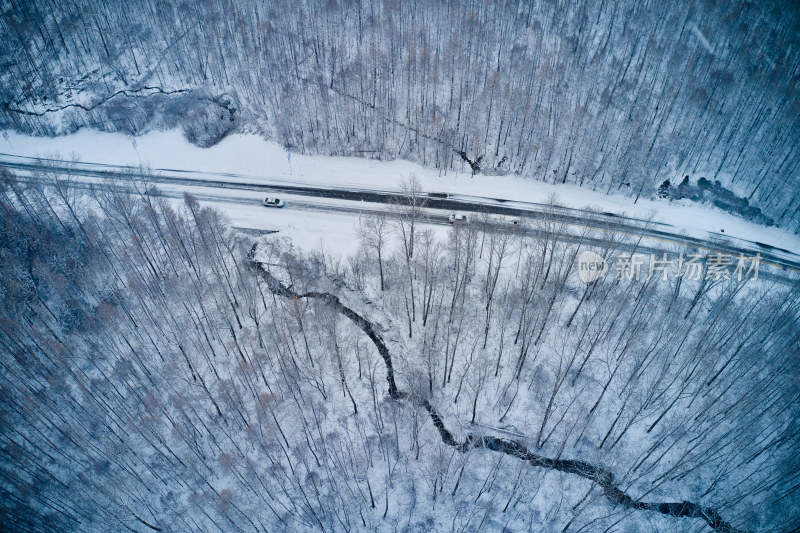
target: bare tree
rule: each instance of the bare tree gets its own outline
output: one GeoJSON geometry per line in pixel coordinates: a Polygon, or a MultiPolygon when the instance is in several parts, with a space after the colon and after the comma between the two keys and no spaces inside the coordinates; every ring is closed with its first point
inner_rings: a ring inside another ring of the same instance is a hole
{"type": "Polygon", "coordinates": [[[368,250],[374,252],[377,261],[380,281],[380,289],[383,293],[385,289],[384,268],[384,258],[385,248],[387,244],[389,229],[387,215],[383,213],[373,215],[368,215],[364,218],[363,223],[358,225],[357,230],[362,246],[368,250]]]}

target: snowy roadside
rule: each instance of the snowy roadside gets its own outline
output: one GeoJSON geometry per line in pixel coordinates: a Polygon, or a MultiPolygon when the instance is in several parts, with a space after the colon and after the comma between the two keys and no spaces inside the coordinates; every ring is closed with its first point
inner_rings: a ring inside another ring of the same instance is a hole
{"type": "MultiPolygon", "coordinates": [[[[332,186],[395,192],[401,178],[413,173],[422,181],[425,192],[440,192],[493,204],[512,205],[518,202],[545,203],[553,193],[563,206],[580,209],[590,206],[600,211],[642,218],[653,216],[654,220],[673,226],[672,231],[703,239],[715,237],[756,242],[800,253],[800,237],[780,228],[760,226],[708,206],[641,199],[634,205],[633,199],[622,195],[611,195],[572,185],[556,185],[516,176],[477,176],[473,178],[466,172],[441,173],[404,160],[382,161],[357,158],[301,155],[287,152],[282,146],[253,135],[232,135],[213,147],[204,149],[191,145],[178,131],[154,132],[135,138],[121,134],[82,130],[72,135],[54,138],[32,137],[11,133],[0,139],[0,156],[49,157],[105,165],[148,166],[156,171],[175,172],[196,178],[225,176],[226,180],[273,184],[293,184],[326,187],[332,186]]],[[[307,216],[290,217],[296,221],[278,224],[288,230],[291,223],[296,231],[288,231],[309,244],[312,240],[318,243],[321,236],[314,233],[332,229],[330,238],[350,242],[354,216],[326,215],[326,224],[313,223],[307,216]]],[[[264,219],[263,208],[256,206],[227,211],[236,224],[246,227],[262,227],[252,221],[264,219]]]]}

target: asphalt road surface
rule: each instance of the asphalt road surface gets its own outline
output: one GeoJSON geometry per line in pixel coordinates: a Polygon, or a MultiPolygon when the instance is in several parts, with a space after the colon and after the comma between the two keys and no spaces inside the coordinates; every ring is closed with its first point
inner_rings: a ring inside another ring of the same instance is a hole
{"type": "MultiPolygon", "coordinates": [[[[620,242],[620,249],[646,254],[661,254],[670,245],[680,245],[706,253],[753,256],[757,253],[761,255],[763,265],[773,267],[769,276],[786,280],[794,279],[800,270],[800,256],[784,249],[753,241],[731,238],[720,234],[704,239],[684,235],[671,225],[616,214],[553,206],[537,203],[430,192],[425,195],[425,218],[427,223],[447,224],[451,212],[466,213],[470,218],[470,223],[486,223],[496,230],[516,231],[532,234],[543,232],[536,221],[549,221],[573,230],[563,234],[564,240],[594,244],[607,244],[607,238],[588,235],[575,229],[601,230],[629,237],[626,242],[620,242]]],[[[251,194],[256,191],[262,196],[280,196],[288,194],[304,200],[294,199],[287,203],[287,208],[304,210],[371,214],[391,211],[390,206],[403,200],[402,195],[396,191],[342,187],[294,185],[283,180],[264,178],[254,183],[253,177],[230,173],[205,173],[175,169],[156,169],[154,174],[135,167],[88,163],[74,163],[57,159],[31,158],[0,153],[0,168],[6,167],[24,181],[38,179],[36,174],[70,176],[76,187],[111,187],[123,189],[130,183],[152,186],[149,193],[172,198],[182,198],[182,187],[191,187],[191,193],[202,201],[251,205],[260,201],[251,194]],[[325,199],[344,200],[333,204],[320,201],[325,199]],[[361,201],[371,204],[367,208],[361,201]]]]}

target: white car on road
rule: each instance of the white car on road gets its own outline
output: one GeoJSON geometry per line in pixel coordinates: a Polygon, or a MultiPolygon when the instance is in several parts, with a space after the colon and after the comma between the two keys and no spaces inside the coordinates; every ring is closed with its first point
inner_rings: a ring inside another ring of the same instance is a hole
{"type": "Polygon", "coordinates": [[[263,204],[268,207],[276,207],[281,208],[285,206],[285,202],[284,201],[277,198],[271,197],[269,197],[264,199],[263,204]]]}
{"type": "Polygon", "coordinates": [[[449,222],[450,224],[461,223],[467,223],[468,219],[466,215],[462,214],[454,213],[449,216],[449,222]]]}

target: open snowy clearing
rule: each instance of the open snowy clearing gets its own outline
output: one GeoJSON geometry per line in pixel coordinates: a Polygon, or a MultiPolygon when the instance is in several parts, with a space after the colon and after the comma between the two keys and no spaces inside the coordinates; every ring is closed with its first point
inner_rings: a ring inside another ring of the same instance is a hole
{"type": "MultiPolygon", "coordinates": [[[[11,161],[16,157],[46,157],[78,161],[84,164],[145,166],[156,172],[198,178],[209,177],[210,173],[225,176],[228,180],[280,185],[299,184],[324,187],[333,186],[382,191],[396,191],[401,178],[413,173],[421,180],[425,191],[450,193],[452,198],[464,198],[508,206],[521,202],[545,203],[553,193],[562,205],[573,208],[593,207],[601,211],[653,220],[672,225],[674,232],[705,239],[715,236],[759,242],[800,254],[800,237],[780,228],[769,228],[748,222],[709,206],[702,206],[685,201],[678,203],[640,199],[635,205],[632,198],[621,195],[611,195],[572,185],[556,185],[517,176],[475,176],[462,172],[441,173],[407,161],[381,161],[356,158],[302,155],[288,152],[278,144],[254,135],[232,135],[213,147],[204,149],[192,145],[177,131],[153,132],[135,138],[121,134],[82,130],[72,135],[54,138],[33,137],[11,133],[0,139],[0,157],[11,161]]],[[[259,202],[252,207],[220,206],[238,227],[284,231],[303,244],[325,243],[343,251],[354,248],[354,228],[358,214],[326,214],[324,223],[299,213],[266,214],[259,202]]]]}

